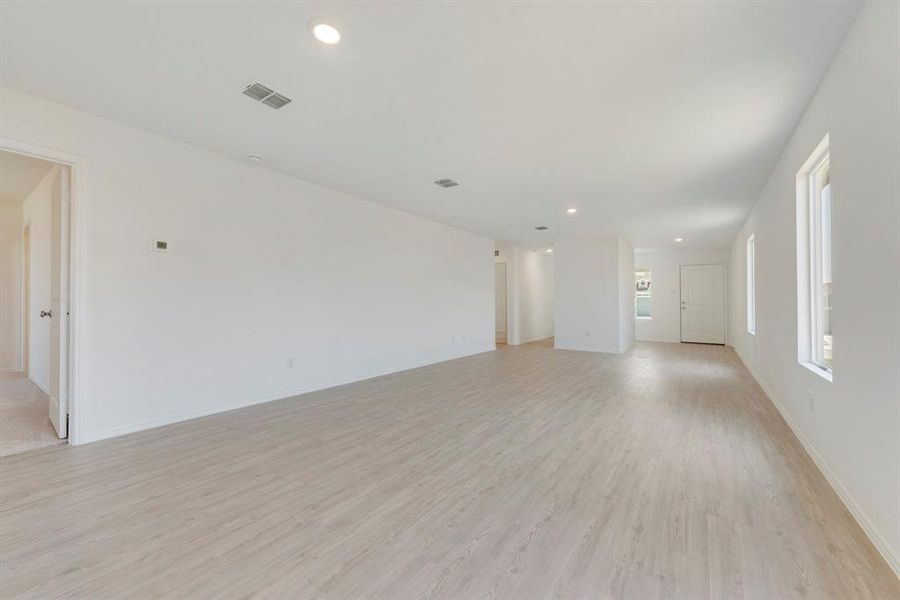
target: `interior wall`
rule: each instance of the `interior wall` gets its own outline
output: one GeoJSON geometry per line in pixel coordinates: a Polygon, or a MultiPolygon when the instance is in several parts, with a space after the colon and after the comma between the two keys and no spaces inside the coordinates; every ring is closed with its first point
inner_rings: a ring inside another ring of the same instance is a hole
{"type": "Polygon", "coordinates": [[[31,244],[30,299],[27,313],[29,337],[28,350],[28,374],[30,379],[45,392],[49,392],[50,382],[50,359],[51,319],[40,317],[40,310],[50,310],[51,304],[51,212],[53,183],[59,176],[60,166],[55,166],[47,174],[25,200],[22,207],[23,225],[30,225],[31,244]]]}
{"type": "Polygon", "coordinates": [[[76,201],[78,285],[76,301],[78,411],[74,414],[81,442],[93,440],[484,351],[494,349],[493,241],[165,138],[4,88],[0,93],[0,127],[6,137],[84,157],[80,172],[87,193],[76,201]],[[155,240],[168,241],[169,252],[155,251],[155,240]]]}
{"type": "MultiPolygon", "coordinates": [[[[726,264],[726,277],[729,272],[730,248],[706,250],[684,250],[638,251],[634,252],[634,265],[636,269],[647,268],[651,270],[651,318],[633,318],[635,325],[635,336],[637,340],[646,341],[679,343],[681,338],[680,277],[680,265],[720,263],[726,264]]],[[[631,291],[631,312],[634,316],[634,283],[632,274],[631,291]]]]}
{"type": "Polygon", "coordinates": [[[616,353],[621,351],[619,276],[619,239],[616,235],[593,240],[557,241],[554,245],[555,329],[555,347],[562,349],[616,353]]]}
{"type": "Polygon", "coordinates": [[[733,279],[731,337],[735,349],[782,412],[880,551],[900,575],[900,308],[900,233],[900,177],[896,174],[900,158],[900,6],[896,3],[867,3],[862,10],[781,157],[732,248],[733,279]],[[797,267],[796,262],[796,174],[826,134],[830,134],[832,204],[834,379],[832,383],[798,363],[797,267]],[[746,332],[746,239],[755,234],[756,260],[756,336],[746,332]]]}
{"type": "Polygon", "coordinates": [[[22,367],[22,238],[22,209],[21,204],[0,202],[0,371],[20,371],[22,367]]]}

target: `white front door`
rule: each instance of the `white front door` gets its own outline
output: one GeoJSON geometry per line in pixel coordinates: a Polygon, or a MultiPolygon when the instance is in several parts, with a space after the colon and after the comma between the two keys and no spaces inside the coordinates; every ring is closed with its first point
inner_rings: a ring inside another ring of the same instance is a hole
{"type": "Polygon", "coordinates": [[[495,320],[496,342],[501,343],[507,343],[507,275],[505,263],[495,263],[495,320]]]}
{"type": "Polygon", "coordinates": [[[709,265],[685,265],[680,267],[681,305],[681,341],[717,344],[725,344],[725,269],[723,264],[711,264],[709,265]]]}
{"type": "Polygon", "coordinates": [[[51,322],[50,359],[50,403],[49,416],[52,424],[60,438],[67,438],[68,390],[68,314],[69,283],[68,279],[69,243],[69,169],[65,167],[60,169],[52,188],[51,213],[51,297],[50,318],[51,322]]]}

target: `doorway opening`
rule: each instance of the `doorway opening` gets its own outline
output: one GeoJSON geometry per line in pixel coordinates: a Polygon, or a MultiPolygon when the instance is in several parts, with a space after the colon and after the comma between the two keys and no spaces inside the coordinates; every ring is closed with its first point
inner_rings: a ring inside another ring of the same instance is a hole
{"type": "Polygon", "coordinates": [[[495,342],[498,344],[507,344],[508,338],[507,285],[507,264],[504,262],[495,262],[495,342]]]}
{"type": "Polygon", "coordinates": [[[0,438],[0,457],[67,442],[69,435],[69,413],[70,362],[69,343],[71,222],[70,218],[72,166],[39,156],[0,146],[0,286],[3,309],[0,313],[0,426],[3,434],[0,438]]]}

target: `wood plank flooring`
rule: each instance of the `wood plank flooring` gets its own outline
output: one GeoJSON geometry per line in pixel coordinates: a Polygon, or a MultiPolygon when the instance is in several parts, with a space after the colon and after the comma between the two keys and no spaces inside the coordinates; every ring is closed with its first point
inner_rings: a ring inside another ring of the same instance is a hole
{"type": "Polygon", "coordinates": [[[900,585],[730,349],[712,346],[639,343],[622,356],[552,350],[539,344],[501,350],[84,446],[40,450],[0,460],[0,592],[3,598],[308,598],[312,599],[531,598],[898,598],[900,585]]]}

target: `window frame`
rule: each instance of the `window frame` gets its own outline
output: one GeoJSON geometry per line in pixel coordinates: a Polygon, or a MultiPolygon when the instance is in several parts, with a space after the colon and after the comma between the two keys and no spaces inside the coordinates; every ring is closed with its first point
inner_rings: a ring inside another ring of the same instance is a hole
{"type": "Polygon", "coordinates": [[[797,174],[797,234],[798,363],[829,381],[833,381],[833,365],[826,362],[824,356],[825,343],[824,330],[823,256],[822,251],[823,224],[821,203],[823,189],[830,185],[830,135],[826,135],[797,174]]]}
{"type": "Polygon", "coordinates": [[[746,292],[747,332],[752,335],[756,335],[756,267],[755,244],[755,234],[751,234],[748,238],[746,244],[746,292]]]}

